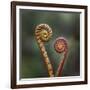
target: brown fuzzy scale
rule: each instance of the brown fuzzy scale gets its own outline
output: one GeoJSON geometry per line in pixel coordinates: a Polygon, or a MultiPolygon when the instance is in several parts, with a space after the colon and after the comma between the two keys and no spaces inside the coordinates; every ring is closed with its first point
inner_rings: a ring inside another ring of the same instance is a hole
{"type": "Polygon", "coordinates": [[[48,73],[50,77],[53,77],[54,76],[54,73],[53,72],[52,64],[51,64],[48,55],[47,55],[47,52],[44,45],[44,42],[48,41],[52,35],[52,29],[47,24],[41,24],[37,26],[35,30],[36,41],[37,40],[39,47],[44,59],[44,61],[47,67],[48,73]],[[44,35],[45,32],[45,35],[44,35]],[[45,36],[46,35],[46,36],[45,36]]]}

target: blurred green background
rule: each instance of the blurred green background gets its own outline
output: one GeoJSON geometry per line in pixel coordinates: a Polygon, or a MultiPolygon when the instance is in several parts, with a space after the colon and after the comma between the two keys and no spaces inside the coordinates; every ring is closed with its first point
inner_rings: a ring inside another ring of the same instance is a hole
{"type": "Polygon", "coordinates": [[[40,50],[38,46],[37,41],[35,39],[35,30],[36,26],[42,23],[46,23],[47,24],[52,28],[53,32],[52,38],[46,43],[45,44],[46,49],[49,57],[53,66],[54,70],[54,74],[55,73],[58,67],[60,61],[62,57],[62,53],[61,55],[57,53],[54,49],[54,45],[53,47],[54,42],[57,37],[63,37],[67,39],[68,43],[68,52],[67,61],[65,63],[64,68],[62,74],[62,76],[76,76],[80,75],[80,13],[68,12],[52,11],[32,10],[24,9],[20,9],[20,78],[35,78],[48,77],[48,74],[47,69],[43,61],[43,57],[41,55],[40,50]]]}

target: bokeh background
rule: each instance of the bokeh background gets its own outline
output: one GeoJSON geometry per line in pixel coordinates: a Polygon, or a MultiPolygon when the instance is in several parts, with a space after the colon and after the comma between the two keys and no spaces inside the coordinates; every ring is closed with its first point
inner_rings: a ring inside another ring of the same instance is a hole
{"type": "Polygon", "coordinates": [[[56,38],[61,37],[63,37],[67,39],[68,43],[68,54],[66,62],[65,62],[62,74],[62,77],[67,76],[79,76],[80,74],[80,13],[73,12],[69,12],[51,11],[34,10],[26,9],[20,9],[20,78],[41,78],[48,77],[48,74],[47,69],[43,61],[43,58],[40,52],[40,50],[38,46],[37,42],[35,38],[35,30],[36,26],[42,23],[46,23],[47,24],[52,28],[53,32],[52,38],[46,43],[45,44],[46,49],[49,57],[53,66],[54,72],[54,73],[56,72],[60,61],[62,57],[62,53],[61,55],[56,52],[53,45],[56,38]]]}

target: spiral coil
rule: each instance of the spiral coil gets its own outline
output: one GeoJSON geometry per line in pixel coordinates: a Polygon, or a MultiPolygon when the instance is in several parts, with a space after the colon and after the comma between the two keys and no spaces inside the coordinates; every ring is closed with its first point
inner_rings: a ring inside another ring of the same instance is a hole
{"type": "Polygon", "coordinates": [[[67,41],[64,37],[60,37],[56,39],[54,43],[54,47],[56,52],[59,53],[64,53],[64,56],[62,60],[61,59],[56,73],[56,76],[61,76],[63,68],[66,58],[68,49],[67,41]]]}
{"type": "Polygon", "coordinates": [[[53,77],[54,75],[52,65],[50,62],[49,58],[47,54],[47,52],[44,45],[45,42],[49,41],[52,35],[52,29],[46,24],[39,24],[41,25],[37,25],[35,31],[36,40],[37,40],[40,50],[44,58],[44,61],[47,67],[48,73],[50,77],[53,77]]]}

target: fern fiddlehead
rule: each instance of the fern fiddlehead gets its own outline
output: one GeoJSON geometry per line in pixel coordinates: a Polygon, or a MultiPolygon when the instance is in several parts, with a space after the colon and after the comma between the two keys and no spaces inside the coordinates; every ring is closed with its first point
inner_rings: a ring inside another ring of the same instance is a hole
{"type": "Polygon", "coordinates": [[[56,73],[56,76],[61,76],[63,68],[67,55],[68,49],[67,40],[65,38],[61,37],[60,37],[56,39],[54,45],[55,51],[58,53],[63,53],[64,55],[62,61],[61,59],[56,73]]]}
{"type": "Polygon", "coordinates": [[[52,29],[46,24],[41,24],[37,25],[37,26],[35,30],[35,34],[36,38],[38,44],[43,57],[44,57],[44,61],[47,67],[48,73],[50,77],[53,77],[54,75],[52,65],[47,54],[47,52],[44,45],[45,43],[45,42],[49,41],[50,37],[51,39],[52,33],[52,29]]]}

